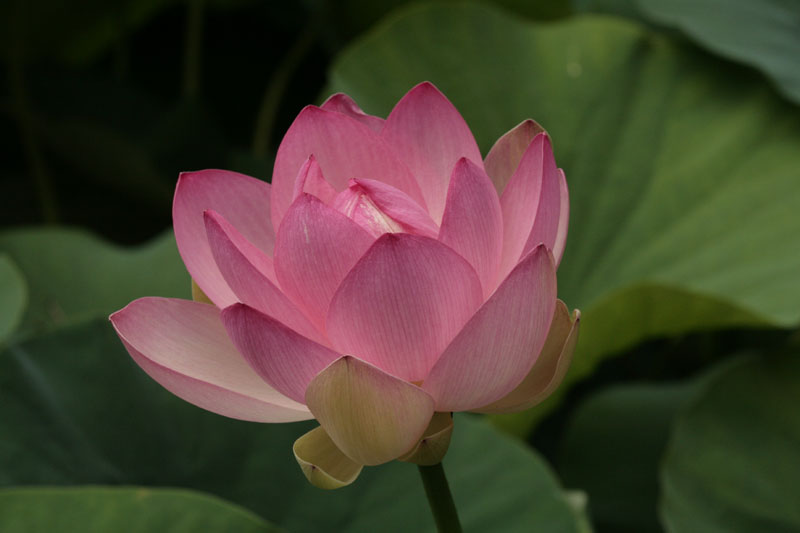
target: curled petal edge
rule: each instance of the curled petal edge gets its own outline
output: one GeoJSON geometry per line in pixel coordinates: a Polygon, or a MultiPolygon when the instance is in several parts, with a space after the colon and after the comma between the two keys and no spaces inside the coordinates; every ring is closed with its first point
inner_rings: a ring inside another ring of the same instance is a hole
{"type": "Polygon", "coordinates": [[[350,459],[337,447],[322,427],[318,426],[297,439],[292,447],[295,458],[303,473],[311,484],[320,489],[329,490],[337,489],[348,485],[354,482],[364,467],[350,459]]]}

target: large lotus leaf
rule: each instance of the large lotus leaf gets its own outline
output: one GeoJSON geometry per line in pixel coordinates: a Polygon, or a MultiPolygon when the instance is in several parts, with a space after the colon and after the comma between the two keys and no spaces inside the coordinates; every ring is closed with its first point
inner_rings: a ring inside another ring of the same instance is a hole
{"type": "Polygon", "coordinates": [[[0,490],[0,531],[18,533],[40,533],[44,532],[75,533],[152,533],[156,532],[193,533],[200,531],[258,533],[276,532],[281,530],[268,524],[252,513],[213,497],[189,491],[166,489],[92,487],[88,488],[13,488],[0,490]]]}
{"type": "Polygon", "coordinates": [[[800,11],[796,0],[579,0],[574,3],[581,10],[620,14],[644,20],[668,28],[678,29],[702,46],[722,56],[757,68],[773,79],[778,89],[788,98],[800,104],[800,70],[797,65],[800,54],[800,11]]]}
{"type": "Polygon", "coordinates": [[[0,346],[4,345],[9,336],[15,331],[21,321],[27,303],[28,293],[26,282],[18,268],[6,254],[0,254],[0,346]]]}
{"type": "MultiPolygon", "coordinates": [[[[736,325],[790,326],[800,321],[800,286],[795,281],[800,262],[796,236],[800,230],[800,118],[796,109],[777,98],[756,74],[691,51],[628,21],[591,15],[550,24],[524,23],[485,6],[467,5],[458,7],[422,6],[398,14],[343,52],[331,69],[331,90],[349,92],[367,111],[384,116],[409,87],[427,78],[437,84],[459,108],[474,131],[484,154],[496,138],[526,117],[536,118],[552,135],[558,163],[565,169],[571,192],[570,236],[559,272],[559,297],[584,311],[583,330],[568,382],[586,375],[601,358],[648,337],[736,325]]],[[[523,433],[539,409],[511,419],[506,425],[523,433]]]]}
{"type": "Polygon", "coordinates": [[[29,304],[19,329],[27,334],[88,317],[110,314],[137,297],[148,295],[190,297],[190,278],[181,262],[171,231],[147,244],[136,248],[122,248],[107,243],[83,231],[62,229],[21,229],[0,233],[0,248],[13,260],[27,280],[29,289],[29,304]]]}
{"type": "MultiPolygon", "coordinates": [[[[311,427],[311,423],[269,425],[236,421],[203,411],[170,395],[134,365],[106,320],[97,320],[68,327],[13,345],[0,355],[0,486],[33,485],[118,484],[182,487],[206,491],[249,508],[272,522],[293,531],[382,531],[389,525],[396,531],[435,531],[415,465],[397,462],[365,470],[353,485],[333,492],[319,490],[306,482],[291,452],[292,442],[311,427]]],[[[575,532],[585,530],[586,518],[573,510],[546,463],[524,445],[498,432],[479,417],[457,417],[452,444],[444,463],[466,530],[575,532]]]]}
{"type": "Polygon", "coordinates": [[[672,423],[680,408],[693,394],[697,388],[696,382],[661,384],[628,384],[614,386],[591,395],[578,406],[568,424],[561,444],[557,462],[558,470],[567,487],[584,491],[588,496],[590,517],[599,531],[632,532],[642,533],[662,531],[657,512],[659,489],[659,465],[668,440],[672,423]]]}
{"type": "Polygon", "coordinates": [[[800,508],[797,504],[800,491],[800,386],[800,353],[745,358],[721,372],[677,418],[662,469],[662,517],[669,532],[745,533],[798,531],[800,527],[800,508]]]}

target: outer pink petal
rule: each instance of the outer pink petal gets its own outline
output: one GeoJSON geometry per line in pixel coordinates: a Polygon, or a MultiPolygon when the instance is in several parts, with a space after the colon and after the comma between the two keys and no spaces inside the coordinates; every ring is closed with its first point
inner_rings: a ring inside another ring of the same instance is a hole
{"type": "Polygon", "coordinates": [[[562,169],[558,169],[559,176],[560,196],[560,206],[558,226],[553,252],[557,267],[560,263],[565,249],[569,222],[569,193],[565,175],[562,169]]]}
{"type": "Polygon", "coordinates": [[[352,98],[343,93],[337,93],[332,95],[322,104],[321,108],[325,110],[339,112],[351,117],[366,125],[375,132],[380,132],[383,126],[384,122],[382,118],[364,113],[352,98]]]}
{"type": "Polygon", "coordinates": [[[340,357],[339,354],[297,333],[271,317],[243,304],[235,304],[222,311],[222,322],[234,344],[255,372],[284,395],[299,402],[304,402],[306,388],[315,375],[333,361],[340,357]]]}
{"type": "Polygon", "coordinates": [[[534,224],[523,251],[523,256],[539,244],[545,244],[551,251],[555,249],[561,218],[561,207],[563,200],[560,180],[563,173],[556,169],[556,171],[546,170],[543,180],[539,203],[534,224]]]}
{"type": "Polygon", "coordinates": [[[174,394],[202,408],[228,417],[259,422],[286,422],[313,418],[305,406],[293,401],[274,390],[251,369],[230,341],[221,323],[219,310],[211,305],[182,300],[159,298],[142,298],[110,316],[112,324],[132,357],[146,373],[174,394]]]}
{"type": "Polygon", "coordinates": [[[303,193],[311,194],[319,199],[326,204],[330,204],[338,193],[333,188],[325,179],[315,158],[312,154],[303,165],[298,173],[293,194],[293,201],[303,193]]]}
{"type": "Polygon", "coordinates": [[[274,232],[270,217],[270,185],[257,179],[233,172],[217,170],[184,173],[179,177],[173,204],[173,220],[175,235],[179,251],[190,274],[205,294],[220,308],[237,301],[234,293],[227,285],[217,267],[208,244],[203,217],[205,210],[213,209],[230,221],[256,247],[271,256],[274,243],[274,232]]]}
{"type": "Polygon", "coordinates": [[[332,208],[325,205],[313,196],[301,195],[293,204],[286,216],[279,231],[275,251],[275,264],[277,276],[284,291],[308,313],[319,327],[324,329],[325,319],[331,299],[343,279],[375,239],[355,223],[332,208]]]}
{"type": "Polygon", "coordinates": [[[400,224],[404,231],[433,238],[437,237],[439,229],[425,209],[424,209],[410,197],[401,191],[380,181],[363,179],[352,180],[363,189],[374,204],[382,211],[400,224]]]}
{"type": "MultiPolygon", "coordinates": [[[[529,146],[500,199],[503,215],[504,234],[503,251],[500,272],[501,280],[521,258],[536,225],[541,227],[536,229],[537,236],[557,227],[558,218],[556,213],[555,224],[551,225],[549,217],[552,213],[552,204],[553,198],[560,205],[559,194],[558,175],[549,138],[543,133],[536,136],[529,146]],[[542,215],[540,224],[539,210],[547,211],[542,215]]],[[[555,230],[547,241],[542,241],[552,250],[555,239],[555,230]]],[[[538,242],[527,247],[532,249],[538,242]]]]}
{"type": "Polygon", "coordinates": [[[474,410],[481,413],[510,413],[522,411],[530,408],[546,399],[560,384],[567,373],[577,341],[580,322],[580,311],[575,310],[571,316],[564,303],[558,299],[553,320],[546,340],[539,356],[526,377],[516,388],[500,399],[488,405],[474,410]]]}
{"type": "Polygon", "coordinates": [[[411,169],[422,191],[428,210],[435,222],[440,222],[444,211],[449,180],[454,166],[460,158],[465,157],[483,169],[482,158],[476,142],[468,126],[457,110],[435,86],[428,82],[423,82],[412,89],[399,101],[386,120],[382,133],[383,137],[400,153],[403,160],[411,169]]]}
{"type": "Polygon", "coordinates": [[[492,183],[481,168],[463,157],[456,165],[450,182],[445,210],[439,236],[439,240],[451,247],[471,263],[479,277],[486,296],[494,289],[502,251],[503,226],[502,213],[498,196],[492,183]]]}
{"type": "Polygon", "coordinates": [[[324,343],[324,336],[273,282],[275,278],[271,259],[262,255],[218,213],[207,211],[205,217],[208,238],[213,255],[224,278],[239,300],[271,316],[301,334],[324,343]]]}
{"type": "Polygon", "coordinates": [[[410,450],[422,436],[433,415],[434,400],[419,387],[390,375],[372,365],[351,356],[343,356],[318,374],[309,385],[306,394],[306,402],[322,426],[339,449],[358,464],[375,465],[384,463],[399,457],[410,450]]]}
{"type": "Polygon", "coordinates": [[[446,346],[482,302],[480,283],[472,267],[450,248],[432,239],[415,235],[387,233],[378,239],[347,275],[331,301],[327,323],[328,336],[336,349],[342,353],[355,355],[402,379],[417,381],[423,378],[446,346]]]}
{"type": "Polygon", "coordinates": [[[405,192],[424,205],[419,187],[407,166],[403,164],[396,153],[379,135],[357,120],[338,112],[327,111],[308,105],[298,116],[287,132],[277,152],[273,175],[272,210],[272,221],[277,228],[291,203],[296,175],[303,164],[313,153],[327,180],[337,192],[343,190],[351,178],[379,179],[405,192]]]}
{"type": "Polygon", "coordinates": [[[556,300],[556,276],[552,255],[544,246],[540,246],[522,260],[448,346],[424,381],[423,388],[436,398],[436,411],[462,411],[484,406],[504,396],[520,383],[533,365],[544,344],[553,316],[556,300]]]}
{"type": "Polygon", "coordinates": [[[501,195],[518,166],[523,155],[533,139],[538,134],[544,132],[543,128],[533,120],[527,119],[499,138],[486,156],[484,163],[486,171],[496,188],[498,195],[501,195]]]}

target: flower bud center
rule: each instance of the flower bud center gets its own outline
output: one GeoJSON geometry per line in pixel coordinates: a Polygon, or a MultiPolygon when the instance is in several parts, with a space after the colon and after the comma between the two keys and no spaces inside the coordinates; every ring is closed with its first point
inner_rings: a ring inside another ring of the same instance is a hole
{"type": "Polygon", "coordinates": [[[354,221],[376,238],[385,233],[399,233],[404,231],[401,225],[380,209],[370,197],[362,186],[352,180],[348,188],[337,195],[333,203],[333,207],[354,221]]]}

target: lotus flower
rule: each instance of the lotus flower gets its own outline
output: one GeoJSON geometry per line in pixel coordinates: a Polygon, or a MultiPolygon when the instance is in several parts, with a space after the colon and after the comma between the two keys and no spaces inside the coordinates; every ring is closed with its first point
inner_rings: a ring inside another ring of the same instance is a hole
{"type": "Polygon", "coordinates": [[[568,199],[564,173],[556,167],[548,135],[530,119],[501,137],[483,160],[473,135],[455,107],[430,83],[422,83],[403,96],[386,120],[365,114],[346,94],[335,94],[320,107],[306,106],[292,124],[278,149],[271,184],[233,172],[209,170],[181,174],[174,197],[173,218],[178,249],[193,280],[195,300],[140,298],[110,317],[130,356],[154,379],[182,399],[221,415],[255,422],[286,422],[314,419],[321,425],[296,441],[293,451],[310,481],[331,489],[354,481],[363,465],[376,465],[400,458],[424,464],[439,462],[449,442],[453,411],[502,413],[525,409],[549,394],[565,374],[576,340],[579,313],[571,316],[556,294],[556,271],[567,235],[568,199]]]}

